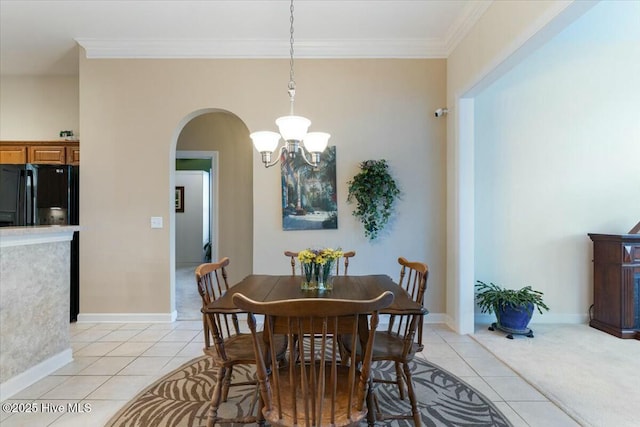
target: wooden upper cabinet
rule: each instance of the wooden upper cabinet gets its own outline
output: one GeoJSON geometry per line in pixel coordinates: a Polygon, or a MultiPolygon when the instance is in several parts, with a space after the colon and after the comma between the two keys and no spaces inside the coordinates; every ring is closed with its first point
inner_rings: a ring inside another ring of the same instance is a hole
{"type": "Polygon", "coordinates": [[[79,165],[79,142],[75,141],[71,142],[63,141],[41,141],[27,142],[15,141],[11,142],[5,141],[0,141],[0,163],[5,164],[23,164],[27,163],[38,164],[60,164],[79,165]]]}
{"type": "Polygon", "coordinates": [[[2,145],[0,148],[0,164],[23,164],[27,163],[27,147],[23,145],[22,146],[8,145],[2,145]]]}
{"type": "Polygon", "coordinates": [[[66,164],[73,165],[79,165],[80,161],[80,151],[79,144],[68,146],[66,148],[66,164]]]}
{"type": "Polygon", "coordinates": [[[35,146],[29,146],[29,156],[28,154],[29,163],[36,164],[65,164],[66,160],[65,146],[35,146]]]}

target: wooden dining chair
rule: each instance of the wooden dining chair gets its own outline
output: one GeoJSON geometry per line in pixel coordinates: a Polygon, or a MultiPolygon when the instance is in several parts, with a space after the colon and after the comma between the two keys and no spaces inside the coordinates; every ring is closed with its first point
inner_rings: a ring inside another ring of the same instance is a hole
{"type": "MultiPolygon", "coordinates": [[[[400,399],[405,400],[405,385],[411,408],[411,413],[393,413],[382,413],[376,401],[376,420],[380,421],[405,419],[413,421],[416,427],[421,426],[421,421],[419,412],[409,364],[417,353],[423,350],[422,339],[422,326],[424,314],[412,314],[410,315],[390,315],[388,324],[386,328],[375,332],[375,342],[372,357],[373,363],[387,361],[394,362],[396,372],[395,379],[372,378],[373,383],[382,383],[393,384],[397,386],[400,399]]],[[[428,275],[428,265],[418,262],[411,262],[400,256],[397,260],[401,267],[399,284],[413,300],[423,305],[428,275]]],[[[352,354],[353,347],[346,336],[341,342],[346,354],[352,354]]],[[[358,354],[362,351],[356,346],[358,354]]]]}
{"type": "MultiPolygon", "coordinates": [[[[411,297],[415,301],[424,306],[424,296],[427,288],[428,270],[428,266],[424,263],[409,261],[403,257],[399,257],[398,262],[401,266],[399,281],[399,286],[403,288],[411,297]]],[[[423,317],[418,321],[417,342],[419,347],[418,351],[422,351],[424,347],[423,344],[423,317]]]]}
{"type": "MultiPolygon", "coordinates": [[[[285,250],[284,255],[290,258],[292,275],[296,275],[296,266],[298,266],[300,276],[303,275],[302,267],[298,260],[298,252],[286,251],[285,250]]],[[[348,275],[348,270],[350,258],[354,257],[357,253],[354,251],[343,252],[342,260],[343,258],[343,275],[348,275]]],[[[336,275],[340,275],[340,267],[341,263],[336,261],[336,275]]]]}
{"type": "MultiPolygon", "coordinates": [[[[229,264],[229,258],[225,257],[218,262],[202,264],[196,268],[195,274],[199,293],[202,300],[203,325],[205,346],[204,353],[211,357],[217,370],[216,377],[216,383],[213,390],[208,418],[208,427],[212,427],[217,423],[255,423],[258,419],[253,410],[249,411],[248,415],[229,419],[218,417],[218,409],[221,402],[227,402],[229,388],[233,386],[244,386],[257,384],[254,380],[248,381],[232,382],[233,369],[237,364],[252,365],[256,363],[251,334],[241,332],[237,313],[219,312],[206,310],[207,305],[221,296],[229,290],[226,268],[229,264]]],[[[278,348],[277,359],[283,359],[286,341],[282,335],[273,340],[278,348]]]]}
{"type": "Polygon", "coordinates": [[[374,299],[361,301],[321,298],[310,298],[264,303],[251,300],[241,293],[233,294],[234,305],[249,312],[248,322],[253,338],[254,349],[257,361],[257,376],[263,405],[262,413],[268,424],[275,426],[303,426],[308,427],[357,425],[366,419],[372,425],[374,412],[368,412],[368,407],[373,404],[370,392],[371,358],[375,335],[367,332],[375,329],[378,323],[378,311],[390,305],[394,298],[392,292],[386,291],[374,299]],[[337,343],[330,338],[341,334],[349,334],[353,340],[352,345],[356,346],[356,339],[365,350],[359,365],[353,356],[349,364],[341,363],[337,343]],[[297,345],[297,351],[288,353],[288,362],[283,367],[273,362],[275,352],[272,337],[277,334],[284,334],[289,337],[289,346],[297,345]],[[255,314],[263,314],[265,319],[264,332],[266,337],[260,337],[256,330],[255,314]]]}

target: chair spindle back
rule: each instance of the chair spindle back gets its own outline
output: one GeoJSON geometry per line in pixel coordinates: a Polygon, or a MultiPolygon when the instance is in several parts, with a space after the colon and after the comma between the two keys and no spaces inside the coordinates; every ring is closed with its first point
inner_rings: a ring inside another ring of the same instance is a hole
{"type": "Polygon", "coordinates": [[[253,335],[257,364],[257,376],[263,405],[263,415],[269,424],[284,426],[337,426],[356,425],[367,416],[365,402],[370,385],[371,361],[375,334],[368,334],[369,327],[373,331],[378,323],[378,310],[388,306],[393,300],[393,293],[386,291],[373,300],[361,301],[311,298],[267,303],[256,302],[241,294],[235,294],[232,299],[237,307],[250,313],[248,317],[249,327],[253,335]],[[355,353],[350,356],[350,360],[341,360],[338,343],[335,337],[346,334],[350,335],[354,347],[359,344],[366,350],[363,359],[356,359],[355,353]],[[277,363],[272,339],[275,334],[287,335],[289,342],[288,363],[282,366],[277,363]],[[264,340],[258,339],[254,314],[264,314],[264,340]],[[366,319],[370,313],[369,325],[366,319]]]}

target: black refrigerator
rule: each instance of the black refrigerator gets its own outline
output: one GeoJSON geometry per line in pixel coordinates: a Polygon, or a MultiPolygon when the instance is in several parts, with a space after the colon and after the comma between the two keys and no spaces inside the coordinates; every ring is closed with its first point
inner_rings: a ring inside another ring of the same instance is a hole
{"type": "MultiPolygon", "coordinates": [[[[0,164],[0,227],[32,226],[37,225],[79,225],[79,167],[69,165],[17,164],[0,164]]],[[[79,233],[75,231],[71,246],[71,254],[70,271],[71,275],[70,292],[70,321],[76,321],[79,310],[79,233]]]]}

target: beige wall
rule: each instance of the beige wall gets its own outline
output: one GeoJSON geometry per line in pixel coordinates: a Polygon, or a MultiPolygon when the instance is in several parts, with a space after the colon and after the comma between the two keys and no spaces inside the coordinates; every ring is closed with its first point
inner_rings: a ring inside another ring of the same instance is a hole
{"type": "MultiPolygon", "coordinates": [[[[445,240],[444,181],[445,122],[432,118],[433,111],[445,102],[445,60],[300,60],[295,63],[298,89],[296,112],[312,119],[312,130],[328,130],[337,149],[339,230],[284,232],[281,225],[279,168],[264,169],[246,137],[241,149],[243,127],[238,124],[232,157],[223,159],[226,167],[238,174],[231,180],[253,181],[253,242],[248,231],[233,233],[224,244],[230,253],[240,254],[253,246],[253,272],[286,273],[288,264],[282,254],[283,250],[330,244],[359,252],[351,267],[356,272],[398,274],[396,259],[399,255],[428,262],[431,268],[428,309],[435,313],[444,312],[444,244],[445,240]],[[368,242],[346,203],[347,180],[357,172],[359,161],[385,157],[404,192],[388,234],[374,244],[368,242]],[[253,179],[250,170],[240,174],[246,161],[253,161],[253,179]]],[[[173,211],[172,174],[177,135],[190,119],[211,108],[227,111],[238,117],[248,130],[275,129],[274,118],[288,113],[287,83],[288,60],[92,60],[80,59],[80,127],[82,131],[81,206],[81,313],[167,313],[173,308],[170,293],[173,271],[171,250],[173,211]],[[150,216],[163,216],[165,228],[150,229],[150,216]]],[[[236,221],[243,212],[236,212],[225,221],[236,221]]]]}
{"type": "Polygon", "coordinates": [[[535,37],[537,33],[541,30],[573,3],[573,0],[561,0],[521,1],[508,0],[504,1],[494,1],[461,42],[450,55],[447,60],[447,96],[449,105],[454,105],[458,97],[465,96],[476,86],[480,84],[484,78],[489,77],[511,57],[519,57],[518,50],[535,37]]]}
{"type": "Polygon", "coordinates": [[[0,140],[57,140],[61,130],[72,130],[77,136],[79,132],[79,106],[78,99],[79,93],[78,76],[1,76],[0,81],[0,140]]]}

